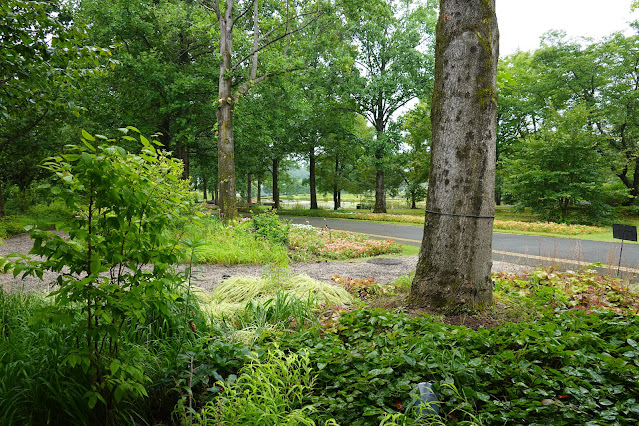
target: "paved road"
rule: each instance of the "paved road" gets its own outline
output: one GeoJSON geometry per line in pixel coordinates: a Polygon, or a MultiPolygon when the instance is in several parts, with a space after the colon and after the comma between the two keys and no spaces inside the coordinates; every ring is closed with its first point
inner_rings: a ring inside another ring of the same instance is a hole
{"type": "MultiPolygon", "coordinates": [[[[597,262],[607,265],[611,265],[615,272],[619,261],[621,243],[612,243],[560,238],[498,233],[493,233],[493,258],[497,260],[511,262],[533,266],[549,266],[556,265],[566,268],[575,269],[582,265],[586,265],[597,262]]],[[[346,230],[370,235],[377,238],[390,238],[404,244],[420,246],[423,235],[423,226],[417,226],[389,224],[385,223],[315,218],[291,217],[285,217],[295,223],[309,223],[314,226],[322,227],[327,226],[332,229],[346,230]]],[[[624,244],[622,254],[621,271],[633,276],[639,273],[639,244],[624,244]]]]}

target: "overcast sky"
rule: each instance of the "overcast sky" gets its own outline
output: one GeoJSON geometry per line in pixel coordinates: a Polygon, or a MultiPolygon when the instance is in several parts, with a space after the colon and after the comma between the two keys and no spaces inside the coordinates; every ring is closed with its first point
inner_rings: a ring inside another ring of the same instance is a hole
{"type": "Polygon", "coordinates": [[[548,30],[565,30],[570,37],[586,36],[598,38],[608,35],[616,31],[630,31],[628,22],[639,19],[639,11],[630,13],[630,0],[496,0],[496,10],[500,32],[500,56],[504,56],[514,52],[518,48],[522,50],[534,50],[539,47],[539,37],[548,30]]]}

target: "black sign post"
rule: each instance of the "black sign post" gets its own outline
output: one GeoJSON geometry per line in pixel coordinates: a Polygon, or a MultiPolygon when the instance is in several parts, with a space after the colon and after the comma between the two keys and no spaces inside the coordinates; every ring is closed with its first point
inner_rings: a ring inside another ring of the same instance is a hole
{"type": "Polygon", "coordinates": [[[637,230],[636,226],[617,224],[613,224],[613,238],[622,240],[620,252],[620,256],[618,266],[617,276],[619,276],[620,267],[622,258],[623,244],[624,240],[633,241],[637,241],[637,230]]]}

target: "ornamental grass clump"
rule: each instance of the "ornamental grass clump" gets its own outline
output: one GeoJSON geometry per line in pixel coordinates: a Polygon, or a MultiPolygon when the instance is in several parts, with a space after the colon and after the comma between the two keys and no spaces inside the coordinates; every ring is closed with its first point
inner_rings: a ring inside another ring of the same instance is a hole
{"type": "Polygon", "coordinates": [[[212,295],[202,291],[196,292],[202,310],[218,330],[232,339],[250,343],[254,342],[264,331],[280,329],[298,330],[311,325],[317,322],[317,313],[322,306],[350,304],[354,302],[353,297],[344,289],[334,285],[315,280],[305,275],[289,275],[276,274],[269,276],[258,277],[238,276],[230,278],[217,285],[212,295]]]}
{"type": "Polygon", "coordinates": [[[216,386],[225,390],[202,409],[193,419],[195,424],[204,425],[248,425],[262,426],[266,425],[279,426],[313,425],[317,424],[310,417],[316,410],[309,398],[314,390],[315,375],[307,355],[300,355],[293,353],[286,354],[278,350],[269,350],[263,361],[257,358],[245,365],[238,376],[225,381],[216,382],[216,386]]]}

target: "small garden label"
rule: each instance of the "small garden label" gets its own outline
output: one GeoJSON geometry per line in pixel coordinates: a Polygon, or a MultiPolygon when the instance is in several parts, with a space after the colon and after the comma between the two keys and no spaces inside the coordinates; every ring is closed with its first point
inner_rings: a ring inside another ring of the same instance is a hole
{"type": "Polygon", "coordinates": [[[630,241],[637,241],[637,230],[636,226],[616,224],[613,224],[613,238],[618,239],[630,241]]]}

